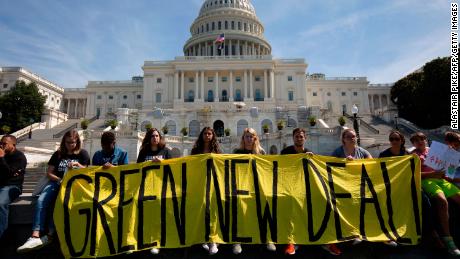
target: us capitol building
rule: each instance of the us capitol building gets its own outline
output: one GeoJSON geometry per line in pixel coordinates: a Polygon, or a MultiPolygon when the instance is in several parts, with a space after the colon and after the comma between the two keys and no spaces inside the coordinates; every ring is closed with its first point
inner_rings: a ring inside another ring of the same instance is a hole
{"type": "MultiPolygon", "coordinates": [[[[236,138],[247,127],[251,127],[262,133],[262,125],[268,125],[270,133],[277,132],[277,122],[282,121],[291,129],[298,126],[308,128],[308,118],[313,116],[317,118],[319,128],[332,128],[338,125],[337,118],[345,112],[350,114],[353,104],[358,105],[360,115],[376,115],[391,121],[390,92],[392,85],[370,85],[366,77],[351,77],[329,78],[322,74],[307,74],[308,63],[302,58],[286,59],[273,57],[271,45],[264,35],[264,26],[257,16],[254,7],[249,0],[206,0],[202,5],[199,14],[190,27],[191,36],[183,46],[183,55],[167,61],[145,61],[143,67],[143,76],[136,76],[127,81],[89,81],[85,88],[76,89],[62,88],[51,83],[51,87],[43,87],[42,94],[47,95],[47,107],[50,114],[46,120],[57,121],[65,115],[67,119],[96,118],[103,120],[115,116],[125,125],[137,130],[145,129],[146,124],[150,124],[157,128],[168,127],[168,136],[179,136],[182,128],[187,127],[190,137],[196,137],[204,126],[213,127],[219,136],[224,135],[224,130],[229,128],[231,136],[236,138]],[[220,47],[216,40],[221,33],[225,35],[224,43],[220,47]]],[[[0,78],[4,86],[1,90],[8,90],[7,77],[19,77],[24,73],[31,73],[24,69],[11,67],[0,70],[0,78]]]]}

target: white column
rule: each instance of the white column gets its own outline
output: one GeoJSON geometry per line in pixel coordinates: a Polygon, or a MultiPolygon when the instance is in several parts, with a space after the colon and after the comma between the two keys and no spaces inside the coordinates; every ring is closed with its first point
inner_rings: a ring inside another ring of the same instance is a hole
{"type": "Polygon", "coordinates": [[[215,90],[214,101],[217,102],[219,101],[219,75],[217,71],[215,73],[215,90]]]}
{"type": "Polygon", "coordinates": [[[84,117],[86,118],[87,117],[93,117],[88,115],[90,114],[87,114],[87,110],[88,112],[93,110],[91,109],[90,104],[91,106],[91,99],[92,95],[89,95],[88,94],[87,99],[85,99],[86,104],[85,107],[84,117]]]}
{"type": "Polygon", "coordinates": [[[386,97],[387,95],[387,110],[390,110],[390,97],[387,93],[386,97]]]}
{"type": "Polygon", "coordinates": [[[70,111],[70,100],[72,99],[67,99],[67,114],[70,118],[70,113],[69,115],[70,111]]]}
{"type": "Polygon", "coordinates": [[[175,71],[174,76],[174,91],[176,92],[175,95],[175,99],[178,100],[180,99],[179,92],[179,76],[177,71],[175,71]]]}
{"type": "Polygon", "coordinates": [[[272,70],[270,70],[270,98],[274,100],[276,96],[275,97],[275,93],[274,78],[275,80],[274,75],[274,71],[272,70]]]}
{"type": "Polygon", "coordinates": [[[255,45],[256,44],[252,43],[252,53],[251,53],[254,57],[255,53],[255,45]]]}
{"type": "Polygon", "coordinates": [[[248,44],[246,40],[244,43],[244,50],[243,51],[244,55],[249,55],[248,50],[248,44]]]}
{"type": "Polygon", "coordinates": [[[215,42],[213,42],[213,56],[217,56],[217,46],[215,42]]]}
{"type": "Polygon", "coordinates": [[[264,70],[264,101],[267,98],[271,97],[272,93],[269,97],[268,90],[268,85],[267,70],[264,70]]]}
{"type": "Polygon", "coordinates": [[[195,103],[198,98],[199,100],[198,96],[199,98],[199,73],[200,72],[196,71],[195,78],[195,90],[194,99],[195,99],[194,101],[195,103]]]}
{"type": "Polygon", "coordinates": [[[244,73],[244,92],[243,97],[245,100],[249,98],[248,96],[247,89],[248,91],[247,78],[247,70],[245,70],[244,73]]]}
{"type": "Polygon", "coordinates": [[[379,102],[379,109],[381,113],[383,111],[382,102],[382,96],[381,95],[377,96],[380,98],[378,98],[379,102]]]}
{"type": "Polygon", "coordinates": [[[233,52],[232,54],[232,42],[230,39],[228,42],[228,47],[229,51],[228,49],[229,55],[227,56],[232,56],[233,52]]]}
{"type": "Polygon", "coordinates": [[[199,99],[203,100],[205,99],[204,94],[204,79],[205,81],[204,76],[204,71],[201,71],[201,98],[199,99]]]}
{"type": "Polygon", "coordinates": [[[238,40],[237,43],[237,48],[236,53],[239,57],[241,55],[240,50],[240,40],[238,40]]]}
{"type": "Polygon", "coordinates": [[[253,74],[253,70],[250,70],[249,73],[249,84],[250,88],[249,97],[252,101],[254,98],[253,82],[254,81],[253,74]]]}
{"type": "Polygon", "coordinates": [[[183,103],[184,101],[184,84],[185,80],[184,82],[185,72],[183,71],[181,71],[181,90],[180,94],[181,96],[180,98],[183,103]]]}
{"type": "Polygon", "coordinates": [[[78,99],[75,99],[75,104],[74,115],[75,117],[73,118],[78,118],[77,111],[78,113],[78,99]]]}
{"type": "Polygon", "coordinates": [[[232,102],[234,98],[233,97],[234,90],[233,87],[233,72],[234,71],[230,70],[229,81],[230,79],[230,89],[229,98],[229,102],[232,102]]]}
{"type": "Polygon", "coordinates": [[[372,114],[374,114],[374,95],[369,96],[371,97],[369,102],[370,108],[371,115],[372,114]]]}

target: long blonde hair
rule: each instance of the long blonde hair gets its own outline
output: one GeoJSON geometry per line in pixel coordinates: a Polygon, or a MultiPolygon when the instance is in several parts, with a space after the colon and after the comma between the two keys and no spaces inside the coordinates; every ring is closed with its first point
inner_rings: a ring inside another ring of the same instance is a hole
{"type": "Polygon", "coordinates": [[[242,135],[240,143],[240,149],[243,150],[245,149],[244,140],[245,134],[247,133],[251,134],[254,138],[254,141],[252,149],[252,154],[262,154],[265,152],[261,146],[257,132],[252,128],[245,128],[242,135]]]}

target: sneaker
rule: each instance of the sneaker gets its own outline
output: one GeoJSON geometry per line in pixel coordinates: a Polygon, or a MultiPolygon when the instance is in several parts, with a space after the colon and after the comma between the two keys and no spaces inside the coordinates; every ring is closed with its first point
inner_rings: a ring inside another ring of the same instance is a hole
{"type": "Polygon", "coordinates": [[[275,244],[271,243],[268,243],[266,246],[267,250],[272,252],[276,252],[276,248],[275,244]]]}
{"type": "Polygon", "coordinates": [[[442,241],[443,241],[447,249],[449,254],[456,256],[460,256],[460,251],[456,246],[454,242],[452,237],[450,236],[444,236],[446,237],[442,237],[442,241]]]}
{"type": "Polygon", "coordinates": [[[209,255],[213,255],[217,254],[219,250],[218,249],[216,243],[211,243],[208,245],[209,251],[209,255]]]}
{"type": "Polygon", "coordinates": [[[387,241],[383,242],[384,244],[390,247],[397,247],[398,245],[395,241],[389,240],[391,241],[387,241]]]}
{"type": "Polygon", "coordinates": [[[208,243],[203,243],[202,245],[203,246],[201,247],[207,251],[209,251],[209,247],[208,243]]]}
{"type": "Polygon", "coordinates": [[[340,255],[342,253],[340,249],[335,245],[337,244],[325,244],[327,245],[322,245],[322,248],[327,251],[332,255],[340,255]]]}
{"type": "Polygon", "coordinates": [[[361,243],[362,243],[363,240],[360,238],[355,238],[354,240],[353,238],[352,245],[357,245],[361,243]]]}
{"type": "Polygon", "coordinates": [[[129,250],[124,253],[128,254],[132,254],[135,252],[133,250],[129,250]]]}
{"type": "Polygon", "coordinates": [[[45,246],[50,243],[50,242],[47,235],[44,236],[40,238],[36,237],[31,237],[21,246],[17,248],[17,252],[19,253],[23,253],[38,249],[39,249],[44,246],[45,246]]]}
{"type": "Polygon", "coordinates": [[[284,253],[287,255],[294,255],[296,251],[294,244],[288,244],[285,249],[284,253]]]}
{"type": "Polygon", "coordinates": [[[237,255],[241,253],[242,251],[241,244],[233,244],[233,246],[232,250],[233,254],[237,255]]]}
{"type": "Polygon", "coordinates": [[[149,251],[153,254],[156,255],[160,253],[160,249],[158,248],[153,248],[149,251]]]}

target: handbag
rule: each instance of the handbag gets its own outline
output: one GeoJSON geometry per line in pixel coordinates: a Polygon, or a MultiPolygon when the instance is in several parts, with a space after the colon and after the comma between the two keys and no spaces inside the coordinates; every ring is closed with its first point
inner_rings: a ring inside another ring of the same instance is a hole
{"type": "Polygon", "coordinates": [[[38,182],[36,186],[35,185],[34,189],[32,193],[32,196],[39,196],[45,187],[50,181],[46,174],[45,174],[38,182]]]}

